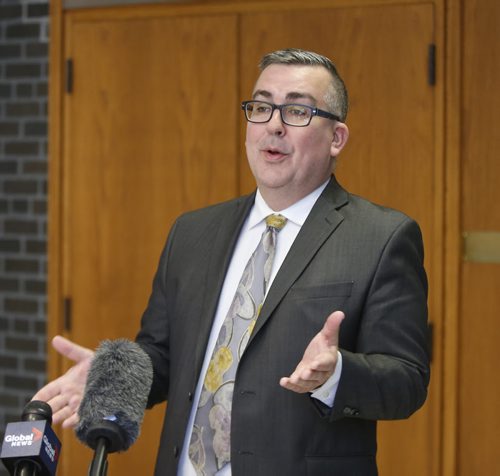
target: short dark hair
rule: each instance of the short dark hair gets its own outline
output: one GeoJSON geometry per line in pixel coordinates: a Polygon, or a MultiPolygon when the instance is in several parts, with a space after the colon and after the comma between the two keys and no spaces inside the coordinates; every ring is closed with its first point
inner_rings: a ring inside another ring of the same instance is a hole
{"type": "Polygon", "coordinates": [[[294,65],[319,66],[326,68],[332,77],[332,94],[328,94],[325,100],[332,113],[338,116],[342,122],[345,122],[348,110],[348,95],[346,87],[333,62],[327,57],[314,52],[292,48],[275,51],[264,55],[259,63],[259,67],[261,71],[273,64],[294,65]]]}

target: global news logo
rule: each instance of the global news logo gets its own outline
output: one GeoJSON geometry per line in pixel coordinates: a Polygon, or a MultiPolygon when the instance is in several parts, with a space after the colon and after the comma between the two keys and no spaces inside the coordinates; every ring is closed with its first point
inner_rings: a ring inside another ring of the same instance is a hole
{"type": "Polygon", "coordinates": [[[34,443],[42,439],[43,432],[33,427],[30,434],[20,434],[6,435],[5,439],[5,443],[10,443],[10,446],[13,447],[30,446],[34,443]]]}
{"type": "Polygon", "coordinates": [[[43,441],[45,445],[45,449],[46,453],[50,459],[53,463],[58,460],[59,454],[58,446],[56,445],[52,446],[51,442],[49,440],[46,435],[43,435],[43,441]]]}

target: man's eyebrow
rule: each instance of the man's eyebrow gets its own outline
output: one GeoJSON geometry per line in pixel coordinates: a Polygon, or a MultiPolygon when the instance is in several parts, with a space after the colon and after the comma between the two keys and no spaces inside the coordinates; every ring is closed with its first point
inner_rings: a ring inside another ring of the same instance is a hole
{"type": "MultiPolygon", "coordinates": [[[[309,99],[314,105],[318,102],[315,97],[308,93],[296,92],[291,92],[286,94],[286,100],[309,99]]],[[[269,91],[265,90],[255,90],[252,96],[254,100],[258,95],[267,99],[271,99],[272,95],[269,91]]]]}
{"type": "Polygon", "coordinates": [[[304,99],[308,99],[314,103],[312,104],[316,104],[316,102],[317,102],[315,97],[308,93],[295,92],[291,92],[286,95],[286,99],[289,100],[304,99]]]}
{"type": "Polygon", "coordinates": [[[272,96],[270,92],[265,90],[257,90],[253,93],[252,97],[255,98],[258,96],[262,96],[266,98],[271,98],[272,96]]]}

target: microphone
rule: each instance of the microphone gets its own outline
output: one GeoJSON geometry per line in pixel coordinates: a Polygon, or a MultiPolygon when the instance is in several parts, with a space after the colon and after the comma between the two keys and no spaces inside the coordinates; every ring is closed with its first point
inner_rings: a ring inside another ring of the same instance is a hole
{"type": "Polygon", "coordinates": [[[11,423],[7,425],[0,456],[10,475],[19,476],[55,476],[57,465],[61,449],[61,444],[51,427],[52,419],[52,408],[45,402],[33,400],[24,407],[21,418],[22,422],[11,423]]]}
{"type": "Polygon", "coordinates": [[[139,434],[153,378],[153,370],[150,358],[138,344],[124,339],[103,341],[95,353],[89,371],[83,397],[79,409],[79,423],[75,430],[76,436],[85,444],[95,450],[88,476],[105,475],[107,471],[107,457],[108,453],[125,451],[135,442],[139,434]]]}

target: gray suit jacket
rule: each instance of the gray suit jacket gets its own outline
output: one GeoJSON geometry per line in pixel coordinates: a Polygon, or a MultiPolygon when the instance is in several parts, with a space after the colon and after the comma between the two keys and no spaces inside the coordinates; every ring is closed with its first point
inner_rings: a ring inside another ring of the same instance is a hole
{"type": "MultiPolygon", "coordinates": [[[[233,476],[376,475],[376,420],[406,418],[424,404],[429,378],[429,361],[427,345],[427,283],[423,265],[422,239],[418,225],[402,213],[378,206],[348,193],[332,178],[301,229],[272,285],[237,371],[232,411],[231,456],[233,476]],[[327,316],[334,310],[343,310],[346,316],[340,330],[340,350],[343,356],[343,368],[333,410],[324,408],[307,394],[297,394],[279,387],[279,379],[290,374],[299,362],[308,343],[322,327],[327,316]]],[[[238,235],[255,197],[251,195],[183,215],[177,220],[170,233],[154,280],[152,293],[137,340],[150,356],[155,370],[149,405],[168,399],[155,475],[175,475],[192,402],[221,288],[238,235]]]]}

